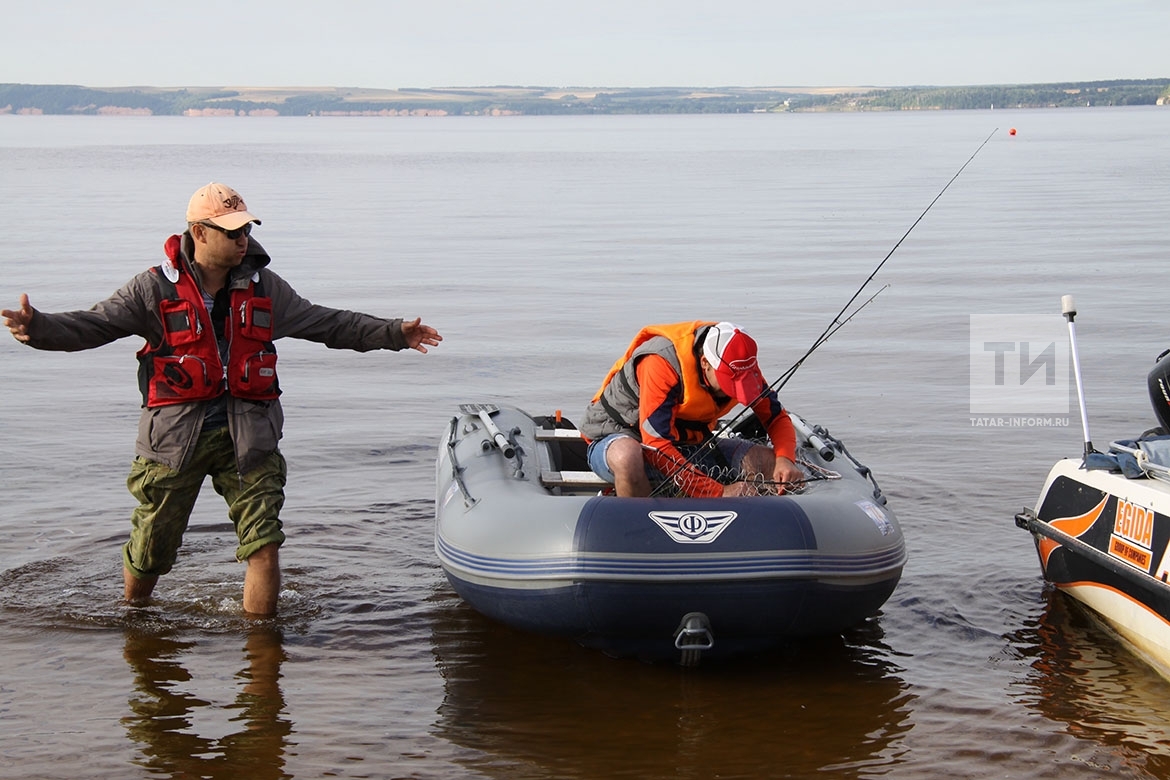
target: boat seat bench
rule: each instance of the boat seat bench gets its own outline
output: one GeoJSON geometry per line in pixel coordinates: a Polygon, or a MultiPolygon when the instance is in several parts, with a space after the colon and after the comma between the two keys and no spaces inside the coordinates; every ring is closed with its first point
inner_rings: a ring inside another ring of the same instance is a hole
{"type": "Polygon", "coordinates": [[[541,471],[541,483],[548,487],[586,488],[599,489],[612,486],[612,483],[605,480],[591,471],[541,471]]]}
{"type": "Polygon", "coordinates": [[[538,428],[535,432],[535,438],[539,441],[550,441],[582,439],[583,438],[579,430],[575,429],[557,428],[553,429],[543,428],[538,428]]]}
{"type": "MultiPolygon", "coordinates": [[[[611,487],[612,483],[605,480],[591,471],[569,470],[550,470],[541,472],[541,483],[547,487],[559,487],[573,489],[588,489],[597,490],[611,487]]],[[[581,432],[575,429],[559,428],[538,428],[535,432],[535,437],[537,441],[556,442],[578,441],[582,439],[581,432]]]]}

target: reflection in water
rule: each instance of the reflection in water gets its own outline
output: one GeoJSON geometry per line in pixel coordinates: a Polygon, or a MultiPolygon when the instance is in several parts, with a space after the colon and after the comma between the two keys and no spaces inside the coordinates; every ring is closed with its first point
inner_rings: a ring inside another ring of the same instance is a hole
{"type": "Polygon", "coordinates": [[[437,736],[478,752],[466,762],[482,773],[509,778],[592,778],[605,777],[676,778],[803,776],[863,777],[900,762],[913,696],[882,655],[880,628],[874,623],[847,638],[804,643],[765,657],[690,670],[609,658],[562,640],[522,634],[484,619],[454,597],[439,594],[432,642],[446,693],[434,729],[437,736]]]}
{"type": "Polygon", "coordinates": [[[1069,735],[1111,748],[1116,770],[1130,776],[1170,777],[1170,685],[1150,667],[1126,650],[1120,639],[1070,597],[1049,588],[1045,613],[1036,624],[1026,627],[1011,637],[1013,645],[1024,650],[1033,659],[1023,702],[1054,722],[1064,724],[1069,735]]]}
{"type": "Polygon", "coordinates": [[[214,713],[215,705],[189,691],[187,683],[198,683],[183,665],[182,659],[197,643],[127,630],[124,655],[135,674],[135,693],[129,702],[131,714],[122,719],[129,737],[142,745],[140,764],[173,777],[232,778],[289,778],[284,769],[284,756],[293,724],[285,715],[285,704],[279,684],[281,662],[285,659],[280,633],[278,629],[258,624],[249,629],[244,649],[247,665],[234,676],[238,690],[233,703],[214,713]],[[192,727],[196,716],[225,715],[231,732],[219,737],[203,736],[192,727]]]}

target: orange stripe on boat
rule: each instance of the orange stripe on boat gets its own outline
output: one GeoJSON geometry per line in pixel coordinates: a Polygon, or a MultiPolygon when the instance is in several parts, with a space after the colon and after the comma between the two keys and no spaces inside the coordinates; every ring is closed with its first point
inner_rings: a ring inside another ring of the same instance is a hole
{"type": "MultiPolygon", "coordinates": [[[[1110,592],[1139,607],[1151,616],[1170,626],[1170,621],[1159,613],[1148,604],[1135,597],[1116,588],[1102,583],[1090,580],[1061,583],[1056,583],[1056,587],[1062,591],[1074,588],[1093,589],[1110,592]]],[[[1068,595],[1073,596],[1070,592],[1068,595]]]]}
{"type": "MultiPolygon", "coordinates": [[[[1072,537],[1078,537],[1087,531],[1098,519],[1109,499],[1107,494],[1096,507],[1083,515],[1052,520],[1048,524],[1072,537]]],[[[1040,555],[1043,567],[1047,569],[1048,559],[1054,550],[1061,546],[1059,542],[1045,537],[1038,541],[1038,551],[1040,555]]]]}

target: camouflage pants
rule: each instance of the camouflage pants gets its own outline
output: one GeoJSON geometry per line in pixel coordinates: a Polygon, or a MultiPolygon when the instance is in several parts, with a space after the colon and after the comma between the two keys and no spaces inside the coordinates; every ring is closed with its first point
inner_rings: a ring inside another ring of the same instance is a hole
{"type": "Polygon", "coordinates": [[[210,476],[214,490],[224,498],[239,541],[235,556],[242,561],[265,545],[282,543],[285,538],[279,516],[283,504],[287,470],[284,458],[278,451],[272,452],[262,464],[243,476],[238,473],[233,445],[226,426],[202,433],[189,463],[180,472],[141,457],[134,458],[126,486],[139,502],[131,517],[132,526],[130,540],[122,547],[124,566],[138,578],[167,574],[174,564],[195,503],[205,478],[210,476]]]}

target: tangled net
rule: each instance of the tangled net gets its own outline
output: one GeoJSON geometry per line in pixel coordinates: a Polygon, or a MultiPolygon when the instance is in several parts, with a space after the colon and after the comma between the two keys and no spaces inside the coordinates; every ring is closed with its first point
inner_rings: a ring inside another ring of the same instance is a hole
{"type": "MultiPolygon", "coordinates": [[[[811,482],[841,479],[841,474],[817,465],[798,455],[796,463],[804,474],[804,479],[787,482],[778,482],[771,479],[771,475],[757,472],[748,472],[739,468],[693,459],[674,468],[672,473],[666,475],[652,467],[648,469],[652,487],[652,495],[663,497],[681,497],[695,494],[694,488],[703,480],[712,479],[724,485],[736,483],[745,483],[750,487],[744,495],[768,496],[800,494],[806,491],[811,482]]],[[[767,445],[762,441],[745,439],[754,443],[767,445]]]]}

